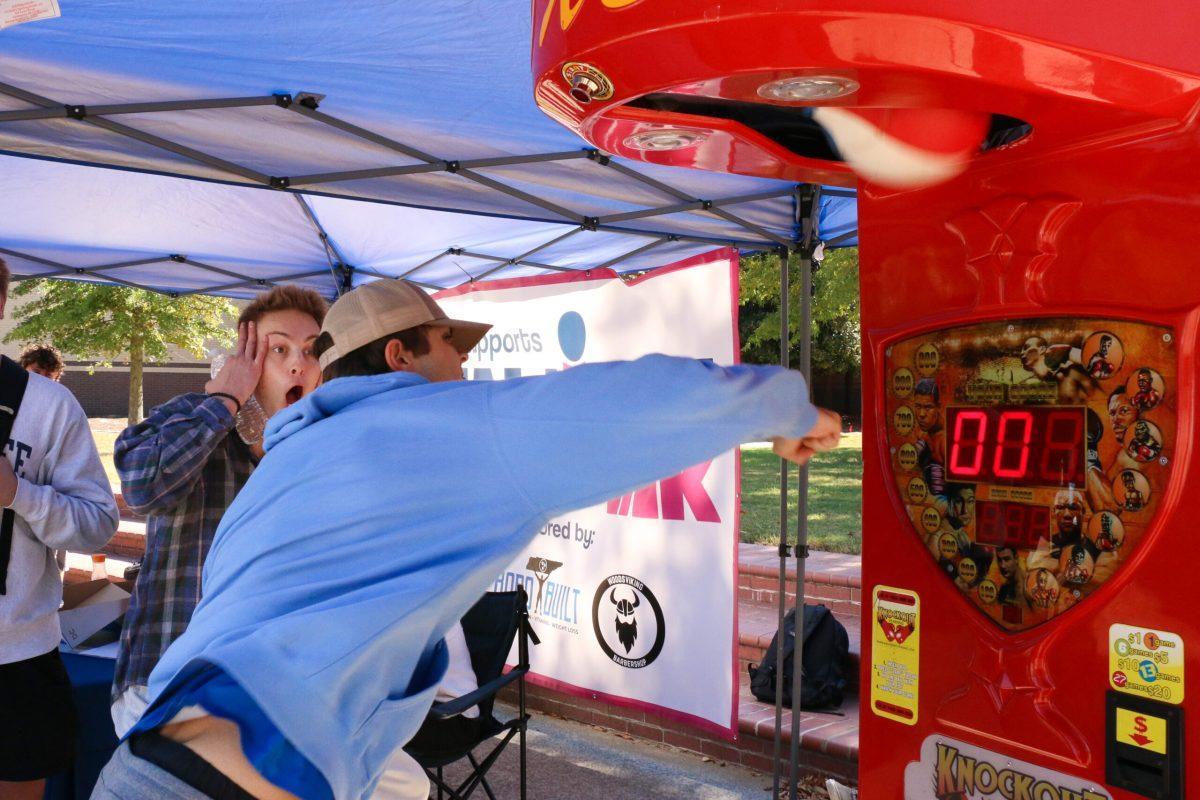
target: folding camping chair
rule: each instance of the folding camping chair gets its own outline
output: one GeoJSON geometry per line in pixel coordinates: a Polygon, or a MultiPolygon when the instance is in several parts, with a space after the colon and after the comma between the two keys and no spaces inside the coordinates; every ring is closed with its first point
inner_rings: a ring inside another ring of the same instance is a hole
{"type": "Polygon", "coordinates": [[[438,800],[466,800],[481,784],[490,800],[497,799],[486,779],[487,773],[515,735],[519,738],[520,760],[520,798],[526,798],[526,734],[527,724],[525,675],[529,671],[528,643],[540,643],[528,620],[528,598],[523,586],[514,591],[486,593],[462,618],[462,626],[479,688],[452,701],[434,704],[422,727],[405,749],[425,770],[430,779],[438,788],[438,800]],[[518,688],[518,716],[502,723],[493,716],[494,702],[499,689],[515,681],[518,688]],[[443,767],[464,758],[468,759],[472,768],[471,774],[455,788],[444,780],[443,767]],[[506,674],[501,674],[515,637],[518,643],[518,665],[506,674]],[[473,751],[499,734],[504,734],[483,759],[476,759],[473,751]],[[472,719],[460,715],[472,706],[478,706],[479,717],[472,719]]]}

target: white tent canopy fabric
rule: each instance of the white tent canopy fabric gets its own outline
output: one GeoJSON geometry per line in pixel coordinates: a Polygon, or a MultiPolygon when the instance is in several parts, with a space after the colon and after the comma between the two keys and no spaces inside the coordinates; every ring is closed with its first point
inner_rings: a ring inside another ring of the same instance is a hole
{"type": "MultiPolygon", "coordinates": [[[[796,186],[783,182],[654,166],[608,158],[544,116],[533,104],[529,64],[530,6],[525,0],[330,4],[309,0],[249,4],[233,0],[180,4],[133,0],[63,4],[63,16],[0,32],[0,247],[17,274],[130,282],[161,291],[247,295],[278,279],[305,282],[329,291],[381,276],[407,276],[437,288],[487,276],[511,277],[560,270],[611,266],[621,271],[648,269],[721,245],[764,250],[796,241],[796,186]]],[[[853,232],[853,197],[825,195],[821,207],[826,240],[853,232]]]]}

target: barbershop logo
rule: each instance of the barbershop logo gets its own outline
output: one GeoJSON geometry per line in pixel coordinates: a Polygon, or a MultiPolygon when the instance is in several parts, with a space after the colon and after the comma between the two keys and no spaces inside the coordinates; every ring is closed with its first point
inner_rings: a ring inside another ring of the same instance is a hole
{"type": "Polygon", "coordinates": [[[652,591],[638,579],[628,575],[615,574],[602,581],[594,596],[592,611],[593,628],[600,647],[614,663],[629,669],[640,669],[654,662],[661,652],[665,639],[665,626],[662,608],[652,591]]]}
{"type": "Polygon", "coordinates": [[[905,772],[905,800],[1111,800],[1111,796],[1091,782],[1050,770],[941,736],[930,736],[923,742],[920,762],[910,762],[905,772]]]}

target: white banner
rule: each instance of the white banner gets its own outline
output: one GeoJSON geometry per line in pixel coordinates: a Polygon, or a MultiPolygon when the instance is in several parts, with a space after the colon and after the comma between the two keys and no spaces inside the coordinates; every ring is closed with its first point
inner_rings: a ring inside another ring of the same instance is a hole
{"type": "MultiPolygon", "coordinates": [[[[493,590],[511,590],[521,581],[529,592],[531,620],[542,643],[531,652],[533,681],[553,688],[632,707],[732,736],[737,722],[736,642],[738,506],[736,453],[730,452],[624,497],[551,520],[527,550],[496,580],[493,590]]],[[[493,323],[494,327],[465,362],[467,377],[476,380],[543,374],[590,362],[631,359],[654,352],[705,359],[729,366],[737,361],[737,253],[729,248],[696,257],[627,283],[609,271],[485,282],[435,295],[449,316],[493,323]]]]}

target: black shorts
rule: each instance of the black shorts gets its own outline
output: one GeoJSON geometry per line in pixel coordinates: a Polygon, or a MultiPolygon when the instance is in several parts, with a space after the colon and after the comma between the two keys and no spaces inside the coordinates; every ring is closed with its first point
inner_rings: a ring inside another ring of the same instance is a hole
{"type": "Polygon", "coordinates": [[[47,777],[70,767],[75,759],[78,723],[70,682],[59,653],[56,649],[41,656],[18,662],[0,665],[0,781],[31,781],[47,777]]]}

